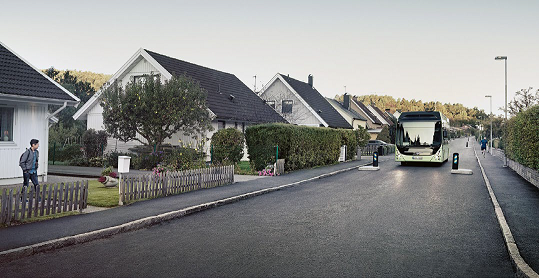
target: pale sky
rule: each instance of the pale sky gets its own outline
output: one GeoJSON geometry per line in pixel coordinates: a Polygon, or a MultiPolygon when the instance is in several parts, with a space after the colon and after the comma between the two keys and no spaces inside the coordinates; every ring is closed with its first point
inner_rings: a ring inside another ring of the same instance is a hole
{"type": "Polygon", "coordinates": [[[252,89],[254,85],[253,75],[257,75],[258,89],[279,72],[306,82],[308,74],[313,74],[315,87],[328,98],[343,93],[345,84],[350,94],[359,95],[374,93],[409,99],[461,103],[470,107],[477,106],[488,113],[490,109],[485,95],[492,94],[495,114],[503,113],[498,108],[504,104],[504,61],[495,61],[494,57],[499,55],[508,56],[508,100],[512,99],[515,91],[529,87],[539,88],[539,1],[316,1],[32,1],[0,1],[0,40],[38,68],[76,69],[113,74],[141,47],[183,60],[234,74],[252,89]]]}

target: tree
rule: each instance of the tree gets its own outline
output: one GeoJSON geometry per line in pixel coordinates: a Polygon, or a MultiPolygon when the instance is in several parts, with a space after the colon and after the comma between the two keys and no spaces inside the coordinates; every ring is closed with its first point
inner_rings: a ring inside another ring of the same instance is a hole
{"type": "Polygon", "coordinates": [[[532,86],[527,89],[522,89],[516,92],[513,100],[509,102],[508,107],[508,112],[512,115],[516,115],[520,112],[524,111],[533,106],[539,104],[539,89],[534,92],[532,90],[532,86]]]}
{"type": "Polygon", "coordinates": [[[370,135],[366,129],[361,126],[359,126],[357,130],[355,130],[356,133],[357,145],[361,147],[367,146],[366,145],[370,139],[370,135]]]}
{"type": "Polygon", "coordinates": [[[113,137],[125,142],[132,140],[138,141],[145,145],[152,146],[156,152],[166,138],[171,138],[173,134],[181,131],[185,135],[194,137],[208,130],[212,130],[210,113],[206,105],[207,92],[193,79],[184,75],[176,76],[162,83],[158,75],[147,75],[143,80],[128,83],[124,89],[120,84],[114,83],[104,91],[102,101],[104,126],[108,133],[113,137]],[[145,140],[138,138],[137,134],[141,135],[145,140]]]}
{"type": "Polygon", "coordinates": [[[377,140],[381,140],[387,143],[389,143],[391,142],[389,133],[389,129],[387,125],[384,125],[384,126],[379,134],[378,133],[377,140]]]}

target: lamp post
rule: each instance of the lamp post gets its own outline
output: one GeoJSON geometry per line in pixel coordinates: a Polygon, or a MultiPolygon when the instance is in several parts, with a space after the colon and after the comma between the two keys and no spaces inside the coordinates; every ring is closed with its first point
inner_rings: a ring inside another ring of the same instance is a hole
{"type": "Polygon", "coordinates": [[[489,113],[490,121],[490,153],[492,156],[492,139],[493,127],[492,110],[492,95],[486,95],[485,97],[491,98],[490,99],[490,115],[489,113]]]}
{"type": "MultiPolygon", "coordinates": [[[[504,111],[505,109],[504,131],[504,144],[507,142],[506,133],[507,115],[507,56],[497,56],[496,55],[495,60],[504,60],[505,64],[505,106],[504,111]]],[[[507,156],[505,152],[507,150],[504,150],[504,163],[503,167],[507,167],[507,156]]]]}

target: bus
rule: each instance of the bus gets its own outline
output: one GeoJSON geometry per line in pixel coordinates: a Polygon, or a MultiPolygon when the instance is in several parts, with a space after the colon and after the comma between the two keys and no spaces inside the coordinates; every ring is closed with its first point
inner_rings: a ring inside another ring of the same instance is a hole
{"type": "Polygon", "coordinates": [[[399,117],[397,122],[395,143],[396,147],[395,152],[395,161],[404,165],[409,163],[422,162],[442,163],[448,160],[450,152],[449,147],[448,133],[450,128],[448,119],[441,112],[435,111],[430,112],[403,112],[399,117]]]}

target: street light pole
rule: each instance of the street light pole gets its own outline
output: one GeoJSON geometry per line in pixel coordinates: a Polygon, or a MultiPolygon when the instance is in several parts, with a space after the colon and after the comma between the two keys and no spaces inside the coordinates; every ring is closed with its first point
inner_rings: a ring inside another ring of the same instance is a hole
{"type": "Polygon", "coordinates": [[[490,99],[490,116],[489,114],[490,120],[490,152],[491,156],[493,154],[492,151],[492,146],[493,142],[492,141],[493,127],[492,110],[492,95],[486,95],[485,97],[491,98],[490,99]]]}
{"type": "Polygon", "coordinates": [[[504,163],[503,167],[507,167],[507,158],[505,145],[507,142],[507,136],[506,132],[507,124],[507,56],[498,56],[494,58],[496,59],[494,60],[504,60],[505,64],[505,109],[504,107],[505,112],[504,131],[504,163]]]}

